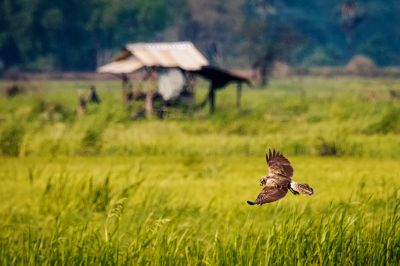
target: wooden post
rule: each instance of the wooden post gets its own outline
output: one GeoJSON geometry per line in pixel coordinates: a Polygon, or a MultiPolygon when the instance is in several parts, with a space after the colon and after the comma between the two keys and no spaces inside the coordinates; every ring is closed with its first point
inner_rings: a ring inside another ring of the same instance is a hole
{"type": "Polygon", "coordinates": [[[189,74],[188,77],[188,82],[189,90],[191,93],[190,114],[191,113],[193,113],[195,108],[196,91],[195,88],[194,79],[192,74],[189,74]]]}
{"type": "Polygon", "coordinates": [[[153,114],[153,100],[154,92],[150,91],[147,91],[146,94],[145,103],[146,117],[151,118],[153,114]]]}
{"type": "Polygon", "coordinates": [[[210,110],[210,114],[213,114],[215,110],[215,97],[216,97],[215,93],[215,89],[213,83],[211,82],[209,94],[210,110]]]}
{"type": "Polygon", "coordinates": [[[129,92],[129,78],[127,74],[121,74],[122,88],[122,99],[125,106],[126,108],[129,104],[128,94],[129,92]]]}
{"type": "Polygon", "coordinates": [[[236,104],[237,108],[240,108],[241,103],[242,89],[242,82],[238,82],[237,85],[237,95],[236,104]]]}

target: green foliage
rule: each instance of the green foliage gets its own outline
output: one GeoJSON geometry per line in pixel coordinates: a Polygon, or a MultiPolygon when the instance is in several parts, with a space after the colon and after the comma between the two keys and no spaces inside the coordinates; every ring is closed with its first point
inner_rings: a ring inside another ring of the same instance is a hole
{"type": "MultiPolygon", "coordinates": [[[[399,102],[389,97],[389,91],[399,83],[394,80],[368,80],[348,79],[328,80],[309,78],[272,81],[269,90],[244,90],[242,108],[236,110],[234,86],[217,92],[217,112],[210,118],[206,109],[197,111],[190,116],[176,109],[167,110],[171,115],[162,120],[156,119],[132,120],[121,99],[118,82],[98,82],[98,92],[103,101],[100,105],[89,105],[87,114],[79,118],[76,113],[77,101],[76,88],[86,86],[75,82],[49,82],[40,84],[41,96],[29,94],[19,96],[11,100],[0,98],[0,125],[2,129],[11,124],[19,125],[24,129],[23,154],[29,156],[61,156],[82,155],[87,156],[100,155],[105,156],[138,155],[142,154],[163,155],[172,154],[189,156],[223,156],[235,154],[253,155],[262,152],[266,146],[278,147],[290,155],[352,156],[382,158],[399,158],[399,102]]],[[[206,92],[205,88],[200,86],[197,91],[197,101],[201,100],[206,92]]]]}
{"type": "Polygon", "coordinates": [[[317,154],[323,156],[334,156],[339,155],[340,151],[340,149],[337,144],[333,141],[333,142],[326,141],[325,139],[321,138],[319,138],[319,142],[321,143],[318,143],[316,148],[317,150],[317,154]]]}
{"type": "MultiPolygon", "coordinates": [[[[49,81],[38,84],[40,96],[29,93],[10,99],[0,97],[0,203],[0,264],[57,265],[272,265],[397,265],[400,258],[399,204],[400,200],[398,114],[400,102],[390,96],[389,91],[400,83],[396,80],[333,79],[307,79],[273,80],[268,90],[244,90],[242,108],[237,110],[234,86],[217,93],[217,111],[211,118],[205,110],[196,111],[190,116],[177,112],[163,120],[151,119],[131,120],[123,106],[118,83],[106,81],[96,84],[102,103],[96,106],[88,105],[88,112],[78,118],[75,112],[77,103],[76,88],[90,87],[82,81],[49,81]],[[249,207],[245,201],[254,199],[259,192],[258,179],[266,172],[264,154],[267,148],[276,148],[287,154],[295,169],[294,180],[310,184],[317,191],[313,197],[288,195],[280,201],[260,207],[249,207]],[[12,154],[3,153],[13,150],[12,154]]],[[[200,87],[197,91],[198,101],[206,94],[206,88],[200,87]]]]}
{"type": "Polygon", "coordinates": [[[51,160],[44,158],[22,159],[0,158],[0,199],[3,203],[0,213],[0,262],[5,265],[16,264],[78,264],[84,262],[88,264],[115,265],[191,265],[195,264],[234,265],[240,264],[261,265],[277,264],[284,265],[375,264],[396,265],[399,260],[400,226],[398,164],[396,160],[379,160],[380,166],[376,165],[376,160],[303,157],[290,157],[295,169],[296,180],[309,183],[317,191],[313,197],[288,195],[280,201],[259,207],[247,206],[246,200],[254,198],[259,191],[258,177],[265,172],[264,154],[252,156],[232,155],[191,161],[188,166],[186,156],[143,156],[119,157],[68,158],[51,160]],[[204,169],[211,169],[219,165],[218,175],[205,174],[201,180],[196,177],[204,174],[204,169]],[[382,168],[393,170],[386,173],[378,170],[382,168]],[[108,172],[110,178],[104,178],[103,172],[108,172]],[[29,165],[31,178],[26,178],[29,165]],[[124,192],[132,184],[136,188],[124,192]]]}
{"type": "Polygon", "coordinates": [[[378,121],[377,121],[371,125],[370,126],[366,131],[369,133],[385,133],[400,133],[400,108],[392,107],[384,111],[378,121]]]}
{"type": "Polygon", "coordinates": [[[103,184],[97,185],[98,186],[93,186],[92,180],[91,180],[89,188],[89,199],[93,205],[96,211],[105,211],[110,202],[111,198],[111,191],[109,183],[110,181],[108,175],[104,180],[103,184]]]}
{"type": "Polygon", "coordinates": [[[13,156],[18,156],[19,154],[23,139],[24,135],[24,128],[16,122],[14,122],[7,125],[6,125],[0,133],[0,152],[2,155],[13,156]]]}
{"type": "MultiPolygon", "coordinates": [[[[89,87],[84,81],[50,81],[38,83],[38,95],[27,93],[11,99],[0,98],[0,203],[0,264],[57,265],[93,264],[98,265],[322,265],[395,265],[400,259],[400,194],[399,163],[400,145],[398,126],[399,101],[388,93],[400,84],[398,80],[344,79],[331,80],[310,78],[273,81],[268,90],[243,90],[242,109],[236,109],[234,86],[217,92],[217,112],[211,118],[205,110],[196,111],[190,116],[177,112],[163,120],[151,119],[131,120],[122,102],[118,83],[105,81],[95,85],[102,100],[98,106],[89,105],[87,113],[78,117],[75,112],[77,103],[76,88],[89,87]],[[255,198],[259,192],[258,179],[266,172],[264,154],[267,148],[277,148],[288,156],[294,167],[296,181],[310,184],[317,191],[312,197],[288,195],[280,201],[260,207],[250,207],[245,202],[255,198]]],[[[198,87],[198,101],[207,93],[205,87],[198,87]]]]}
{"type": "Polygon", "coordinates": [[[331,47],[328,49],[324,47],[316,47],[311,53],[307,53],[306,48],[298,49],[300,50],[296,51],[292,57],[292,60],[298,61],[299,57],[303,57],[302,61],[302,65],[310,67],[315,66],[329,66],[336,65],[339,63],[336,58],[340,58],[344,56],[338,54],[338,51],[331,47]],[[305,52],[307,55],[306,57],[304,54],[305,52]]]}
{"type": "Polygon", "coordinates": [[[42,98],[38,98],[33,107],[31,111],[31,119],[35,119],[40,118],[46,122],[72,121],[75,117],[75,112],[65,107],[62,103],[55,101],[49,101],[42,98]]]}
{"type": "Polygon", "coordinates": [[[102,0],[74,1],[55,1],[43,0],[33,1],[19,0],[15,1],[5,0],[0,3],[0,57],[5,69],[17,65],[23,69],[32,70],[56,69],[61,70],[94,70],[97,65],[97,58],[104,55],[129,41],[142,40],[151,40],[155,34],[164,28],[167,20],[166,1],[158,0],[148,2],[134,1],[127,2],[119,0],[111,2],[102,0]]]}
{"type": "Polygon", "coordinates": [[[108,242],[111,237],[115,234],[118,229],[119,224],[119,220],[120,220],[124,210],[124,204],[126,200],[126,198],[122,198],[115,203],[109,211],[105,224],[105,241],[108,242]]]}
{"type": "Polygon", "coordinates": [[[81,153],[83,154],[90,155],[94,155],[99,153],[101,149],[102,144],[101,141],[102,129],[98,127],[94,127],[96,128],[90,128],[86,130],[85,134],[82,139],[81,144],[81,153]]]}
{"type": "MultiPolygon", "coordinates": [[[[246,0],[154,0],[150,1],[136,0],[129,1],[121,0],[89,0],[85,1],[69,0],[2,0],[0,4],[0,71],[15,68],[25,70],[44,71],[48,70],[83,71],[93,70],[124,44],[137,41],[166,41],[191,40],[206,54],[212,64],[249,67],[272,50],[281,59],[285,59],[294,65],[337,65],[345,63],[343,59],[348,52],[344,31],[341,28],[340,6],[344,1],[327,0],[322,2],[313,0],[296,1],[290,0],[277,2],[246,0]],[[308,14],[313,9],[313,15],[308,14]]],[[[353,36],[354,53],[368,55],[379,65],[396,65],[399,61],[399,30],[396,26],[399,21],[397,0],[356,1],[365,16],[355,30],[353,36]]]]}

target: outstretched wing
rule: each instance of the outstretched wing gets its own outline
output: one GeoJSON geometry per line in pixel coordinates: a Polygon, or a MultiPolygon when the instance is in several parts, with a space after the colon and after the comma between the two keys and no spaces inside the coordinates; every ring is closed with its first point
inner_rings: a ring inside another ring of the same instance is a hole
{"type": "Polygon", "coordinates": [[[267,154],[266,155],[266,160],[269,168],[270,174],[275,175],[284,176],[282,177],[291,178],[293,175],[293,169],[290,163],[290,161],[279,152],[274,150],[269,150],[267,154]]]}
{"type": "Polygon", "coordinates": [[[252,205],[256,204],[260,205],[276,201],[282,198],[287,194],[288,190],[287,188],[275,187],[271,187],[265,186],[262,190],[255,201],[253,202],[248,201],[248,203],[252,205]]]}

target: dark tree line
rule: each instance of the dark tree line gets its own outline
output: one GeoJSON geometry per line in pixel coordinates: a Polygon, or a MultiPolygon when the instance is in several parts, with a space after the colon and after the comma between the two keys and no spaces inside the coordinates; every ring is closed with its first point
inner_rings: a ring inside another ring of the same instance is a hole
{"type": "Polygon", "coordinates": [[[27,69],[43,69],[76,70],[94,70],[98,62],[109,53],[121,47],[125,42],[142,40],[146,41],[154,39],[156,33],[164,29],[167,21],[167,11],[165,1],[160,0],[144,1],[135,0],[131,1],[119,0],[108,1],[104,0],[56,0],[0,0],[0,58],[4,67],[16,66],[22,66],[27,69]]]}
{"type": "Polygon", "coordinates": [[[330,0],[321,1],[311,0],[176,0],[56,0],[0,0],[0,72],[15,67],[24,70],[44,70],[91,71],[106,61],[127,42],[146,41],[166,41],[189,40],[194,42],[207,56],[214,65],[251,67],[258,68],[261,73],[267,72],[273,60],[283,60],[295,65],[334,65],[343,64],[350,48],[352,53],[361,53],[369,56],[380,65],[398,65],[400,61],[400,6],[396,0],[366,0],[362,1],[346,0],[342,1],[330,0]]]}

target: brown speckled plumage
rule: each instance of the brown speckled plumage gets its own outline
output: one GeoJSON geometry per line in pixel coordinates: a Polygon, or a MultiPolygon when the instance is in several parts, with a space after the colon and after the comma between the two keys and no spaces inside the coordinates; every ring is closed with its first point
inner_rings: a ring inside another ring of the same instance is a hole
{"type": "Polygon", "coordinates": [[[295,195],[302,194],[312,195],[314,192],[310,186],[306,184],[301,184],[294,182],[291,178],[293,175],[293,169],[291,165],[289,160],[280,153],[281,152],[273,150],[268,151],[266,155],[266,160],[269,170],[268,175],[261,178],[260,182],[263,187],[260,193],[255,201],[247,201],[248,204],[253,205],[257,204],[260,205],[276,201],[282,198],[286,195],[289,190],[295,195]]]}

